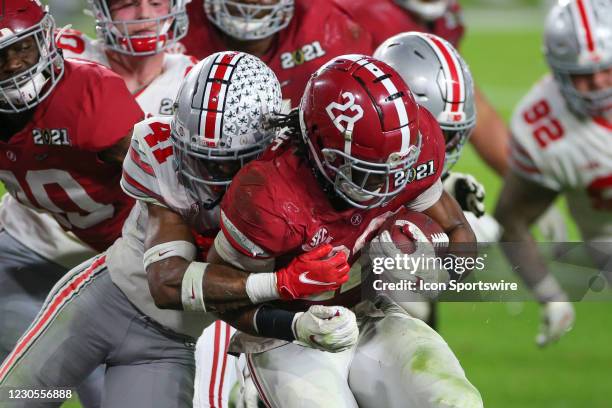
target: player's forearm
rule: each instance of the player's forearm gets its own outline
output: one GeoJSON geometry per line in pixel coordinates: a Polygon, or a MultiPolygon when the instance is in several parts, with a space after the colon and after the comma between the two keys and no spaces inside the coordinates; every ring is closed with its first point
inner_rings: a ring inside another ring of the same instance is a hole
{"type": "Polygon", "coordinates": [[[510,135],[508,130],[502,119],[479,89],[476,86],[476,105],[478,114],[476,126],[470,139],[472,144],[482,159],[500,175],[505,175],[509,165],[508,155],[510,135]]]}
{"type": "Polygon", "coordinates": [[[550,274],[544,259],[539,251],[535,240],[529,230],[529,226],[519,219],[503,224],[504,231],[501,238],[502,248],[508,260],[513,268],[534,294],[539,301],[543,302],[555,300],[566,300],[565,294],[554,278],[550,274]]]}

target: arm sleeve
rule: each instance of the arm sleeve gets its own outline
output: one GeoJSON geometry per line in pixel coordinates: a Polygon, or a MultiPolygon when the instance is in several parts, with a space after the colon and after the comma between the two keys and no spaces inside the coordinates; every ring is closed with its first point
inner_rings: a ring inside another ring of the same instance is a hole
{"type": "MultiPolygon", "coordinates": [[[[155,175],[153,168],[150,164],[136,137],[132,137],[130,147],[124,160],[122,176],[120,184],[126,194],[138,200],[147,202],[159,205],[163,205],[163,201],[157,177],[155,175]]],[[[138,131],[138,124],[134,132],[138,131]]]]}
{"type": "Polygon", "coordinates": [[[96,152],[106,150],[131,133],[133,126],[142,119],[144,115],[138,104],[128,90],[123,79],[109,70],[97,64],[82,63],[80,69],[84,71],[82,77],[80,104],[81,104],[76,144],[84,150],[96,152]]]}
{"type": "Polygon", "coordinates": [[[437,202],[440,198],[442,194],[443,190],[443,185],[441,179],[438,178],[438,180],[413,200],[405,205],[409,209],[413,211],[419,212],[423,212],[437,202]]]}

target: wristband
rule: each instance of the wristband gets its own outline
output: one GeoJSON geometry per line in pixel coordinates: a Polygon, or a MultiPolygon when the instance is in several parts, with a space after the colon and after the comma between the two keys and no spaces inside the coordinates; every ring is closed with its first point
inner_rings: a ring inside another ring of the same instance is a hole
{"type": "Polygon", "coordinates": [[[193,243],[186,241],[178,240],[176,241],[172,241],[161,243],[150,248],[143,254],[143,262],[145,270],[147,269],[150,264],[172,257],[179,257],[184,259],[189,262],[193,261],[195,259],[197,251],[195,246],[193,243]]]}
{"type": "Polygon", "coordinates": [[[555,278],[551,275],[547,274],[543,279],[532,287],[532,291],[539,302],[544,303],[552,301],[567,301],[567,297],[563,290],[555,278]]]}
{"type": "Polygon", "coordinates": [[[192,262],[186,270],[182,280],[181,293],[181,302],[185,311],[206,312],[203,289],[203,281],[206,269],[208,265],[207,263],[196,262],[192,262]]]}
{"type": "Polygon", "coordinates": [[[277,288],[276,273],[251,273],[247,278],[245,290],[250,300],[253,304],[263,303],[271,300],[275,300],[280,298],[277,288]]]}
{"type": "Polygon", "coordinates": [[[263,337],[279,339],[291,342],[296,339],[293,328],[295,318],[297,313],[274,308],[266,306],[262,306],[255,312],[254,319],[254,326],[257,333],[263,337]]]}

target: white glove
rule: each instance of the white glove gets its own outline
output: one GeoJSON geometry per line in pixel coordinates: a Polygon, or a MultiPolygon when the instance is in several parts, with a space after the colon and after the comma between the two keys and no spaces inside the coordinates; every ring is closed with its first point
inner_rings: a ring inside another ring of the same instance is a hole
{"type": "Polygon", "coordinates": [[[567,242],[568,238],[568,233],[566,224],[563,216],[556,206],[552,205],[548,209],[537,221],[537,226],[544,239],[551,242],[567,242]]]}
{"type": "Polygon", "coordinates": [[[258,408],[259,398],[258,392],[254,383],[250,375],[246,375],[244,379],[244,384],[241,389],[241,393],[237,402],[235,406],[237,408],[258,408]]]}
{"type": "Polygon", "coordinates": [[[575,314],[573,306],[570,302],[548,302],[543,305],[542,312],[542,319],[539,333],[536,338],[536,342],[538,346],[543,347],[556,341],[566,333],[571,330],[575,319],[575,314]]]}
{"type": "Polygon", "coordinates": [[[472,212],[478,217],[482,216],[485,212],[485,207],[484,203],[485,195],[485,191],[484,186],[475,179],[472,175],[456,172],[450,172],[448,176],[443,182],[444,188],[450,195],[454,197],[464,211],[472,212]]]}
{"type": "Polygon", "coordinates": [[[294,335],[298,343],[317,349],[330,352],[340,352],[349,349],[357,343],[359,332],[355,315],[351,310],[341,306],[333,306],[313,305],[306,312],[298,313],[294,319],[294,335]]]}
{"type": "MultiPolygon", "coordinates": [[[[423,232],[415,225],[411,223],[408,226],[410,232],[415,239],[415,249],[413,253],[408,255],[404,254],[396,245],[393,241],[389,231],[384,230],[370,242],[370,258],[385,257],[395,259],[398,254],[402,260],[407,257],[421,258],[421,262],[426,262],[426,260],[436,258],[434,247],[423,232]]],[[[388,280],[405,280],[415,282],[421,280],[428,283],[433,282],[448,282],[449,278],[449,274],[444,268],[440,269],[434,268],[440,263],[429,261],[427,266],[431,266],[430,268],[424,267],[417,270],[399,269],[394,268],[383,273],[388,280]]],[[[427,295],[437,296],[437,293],[429,293],[433,291],[427,291],[427,295]]],[[[408,262],[409,267],[413,264],[408,262]]]]}

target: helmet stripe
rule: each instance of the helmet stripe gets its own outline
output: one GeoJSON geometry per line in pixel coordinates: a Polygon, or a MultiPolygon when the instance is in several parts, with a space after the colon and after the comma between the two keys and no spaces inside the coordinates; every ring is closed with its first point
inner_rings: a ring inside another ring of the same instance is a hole
{"type": "MultiPolygon", "coordinates": [[[[398,116],[399,124],[402,136],[402,143],[400,151],[401,154],[407,154],[411,146],[410,140],[409,119],[407,111],[402,98],[395,98],[393,101],[398,116]]],[[[382,70],[369,60],[365,60],[370,63],[368,63],[363,66],[377,79],[388,74],[382,70]]],[[[381,82],[387,92],[389,92],[389,96],[393,95],[399,92],[396,86],[390,78],[384,78],[381,82]]]]}
{"type": "Polygon", "coordinates": [[[238,52],[224,52],[217,56],[213,64],[207,77],[207,81],[202,108],[202,115],[199,132],[202,136],[205,142],[211,146],[216,146],[221,136],[221,132],[223,116],[223,108],[228,87],[227,82],[231,76],[235,67],[241,56],[238,52]],[[202,132],[202,125],[204,131],[202,132]]]}
{"type": "Polygon", "coordinates": [[[447,87],[446,94],[446,106],[445,110],[454,113],[459,113],[463,111],[463,101],[465,98],[465,86],[464,79],[460,65],[453,51],[443,42],[437,37],[430,35],[424,35],[424,37],[437,55],[442,64],[445,75],[447,79],[446,83],[447,87]]]}
{"type": "Polygon", "coordinates": [[[592,18],[591,11],[592,13],[590,1],[586,0],[576,0],[575,4],[575,8],[574,17],[579,22],[582,29],[584,33],[584,37],[578,40],[586,46],[588,51],[591,53],[595,52],[595,42],[593,37],[591,20],[592,18]]]}

